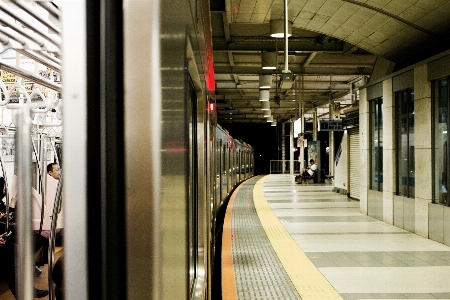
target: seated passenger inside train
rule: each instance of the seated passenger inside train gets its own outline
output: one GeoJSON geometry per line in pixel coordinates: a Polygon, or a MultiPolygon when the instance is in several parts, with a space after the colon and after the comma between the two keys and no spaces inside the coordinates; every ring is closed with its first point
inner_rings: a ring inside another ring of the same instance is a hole
{"type": "MultiPolygon", "coordinates": [[[[4,263],[1,269],[5,277],[8,287],[16,299],[17,292],[16,287],[16,276],[17,260],[16,256],[17,250],[16,242],[11,235],[15,229],[15,225],[14,222],[11,222],[8,233],[6,232],[0,235],[0,258],[4,263]]],[[[6,187],[4,178],[0,176],[0,189],[2,192],[2,200],[0,206],[0,210],[6,221],[6,206],[3,199],[5,198],[6,194],[6,187]]],[[[48,295],[48,290],[41,290],[34,287],[34,298],[42,298],[48,295]]],[[[35,252],[43,247],[42,240],[40,237],[35,235],[34,243],[35,245],[35,252]]]]}
{"type": "Polygon", "coordinates": [[[51,163],[47,165],[47,174],[56,180],[59,180],[59,167],[57,163],[51,163]]]}

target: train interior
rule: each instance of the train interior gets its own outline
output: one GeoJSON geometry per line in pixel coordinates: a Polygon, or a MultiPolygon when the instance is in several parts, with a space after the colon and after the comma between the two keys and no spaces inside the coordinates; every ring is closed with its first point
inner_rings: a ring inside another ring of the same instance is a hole
{"type": "Polygon", "coordinates": [[[0,223],[6,241],[17,244],[17,296],[12,295],[8,281],[9,274],[0,267],[0,299],[31,299],[36,296],[60,300],[63,293],[69,299],[219,299],[223,221],[230,196],[241,183],[259,174],[280,173],[299,174],[310,158],[316,159],[320,171],[313,184],[339,185],[338,171],[346,175],[360,167],[356,164],[347,168],[347,149],[341,148],[341,141],[348,138],[344,129],[356,131],[353,136],[359,153],[359,101],[368,95],[359,93],[366,85],[379,83],[387,76],[448,49],[448,3],[444,1],[383,1],[293,0],[249,1],[245,0],[89,1],[50,1],[0,0],[0,138],[1,142],[0,181],[4,188],[0,223]],[[283,38],[271,36],[272,29],[283,29],[283,38]],[[415,15],[423,16],[418,25],[411,21],[415,15]],[[60,287],[62,273],[66,286],[60,287]],[[64,272],[58,262],[64,262],[64,272]]]}

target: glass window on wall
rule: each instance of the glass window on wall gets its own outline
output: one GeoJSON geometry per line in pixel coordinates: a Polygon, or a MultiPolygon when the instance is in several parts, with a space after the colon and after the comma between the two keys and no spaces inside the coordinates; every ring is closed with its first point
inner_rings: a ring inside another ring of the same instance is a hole
{"type": "Polygon", "coordinates": [[[448,140],[448,121],[449,91],[448,85],[450,80],[446,77],[445,79],[434,81],[432,85],[433,108],[434,138],[434,154],[433,152],[434,160],[434,177],[433,202],[449,206],[448,193],[447,191],[449,187],[448,184],[449,183],[447,174],[449,170],[448,159],[449,155],[448,140]]]}
{"type": "Polygon", "coordinates": [[[383,157],[383,124],[382,112],[383,108],[383,101],[381,97],[370,101],[370,169],[370,189],[378,191],[383,191],[383,167],[382,163],[383,157]]]}
{"type": "Polygon", "coordinates": [[[414,141],[414,92],[411,88],[404,91],[395,92],[396,102],[396,147],[397,167],[396,194],[410,198],[415,198],[415,164],[414,141]]]}

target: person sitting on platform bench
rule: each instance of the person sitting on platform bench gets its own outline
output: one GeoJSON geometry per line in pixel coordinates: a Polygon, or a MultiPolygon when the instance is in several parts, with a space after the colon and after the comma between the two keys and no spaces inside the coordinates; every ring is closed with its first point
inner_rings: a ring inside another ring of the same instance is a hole
{"type": "Polygon", "coordinates": [[[304,178],[312,178],[317,170],[317,165],[312,158],[311,160],[310,158],[310,166],[309,168],[304,170],[299,176],[299,182],[301,185],[303,177],[304,178]]]}

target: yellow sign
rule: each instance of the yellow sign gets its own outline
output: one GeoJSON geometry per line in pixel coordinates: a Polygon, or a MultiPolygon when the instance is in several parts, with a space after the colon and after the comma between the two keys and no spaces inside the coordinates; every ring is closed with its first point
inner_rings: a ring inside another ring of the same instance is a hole
{"type": "Polygon", "coordinates": [[[14,84],[16,80],[16,79],[15,75],[6,71],[2,70],[1,73],[1,80],[6,84],[11,83],[9,84],[14,84]]]}

